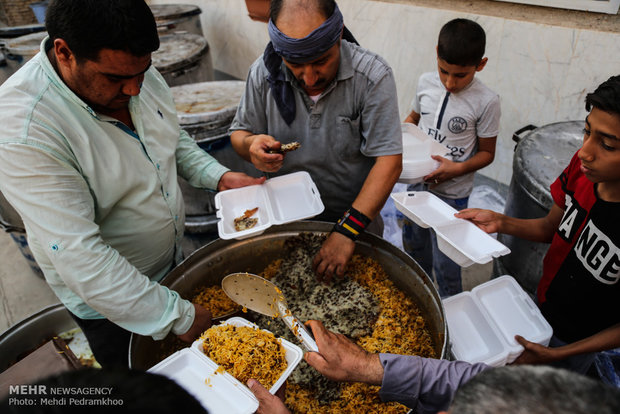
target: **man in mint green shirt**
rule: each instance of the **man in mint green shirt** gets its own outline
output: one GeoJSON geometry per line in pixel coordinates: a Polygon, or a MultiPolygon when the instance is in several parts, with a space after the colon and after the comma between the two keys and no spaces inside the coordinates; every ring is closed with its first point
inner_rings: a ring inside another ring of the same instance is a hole
{"type": "Polygon", "coordinates": [[[143,0],[56,0],[49,5],[46,18],[48,37],[42,43],[40,52],[0,87],[0,190],[23,218],[32,251],[50,286],[85,332],[96,358],[103,365],[126,364],[130,332],[162,339],[170,332],[189,342],[211,325],[211,314],[207,309],[191,304],[157,282],[182,259],[181,244],[185,217],[182,194],[177,183],[177,173],[197,188],[223,190],[263,182],[244,174],[231,172],[206,153],[179,127],[174,103],[169,89],[162,77],[151,65],[151,53],[160,46],[153,14],[143,0]]]}

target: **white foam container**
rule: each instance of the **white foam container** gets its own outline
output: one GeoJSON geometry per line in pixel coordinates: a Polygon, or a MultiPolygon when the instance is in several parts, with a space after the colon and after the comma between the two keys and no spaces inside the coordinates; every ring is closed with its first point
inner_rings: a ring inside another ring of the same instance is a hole
{"type": "Polygon", "coordinates": [[[510,250],[504,245],[469,221],[453,217],[457,211],[432,193],[425,191],[410,191],[390,194],[397,209],[419,226],[426,228],[432,227],[436,231],[438,248],[460,266],[466,267],[476,263],[482,264],[490,262],[493,258],[509,254],[510,250]]]}
{"type": "Polygon", "coordinates": [[[495,367],[511,363],[522,353],[523,348],[513,337],[518,334],[528,340],[545,346],[549,343],[553,330],[531,298],[520,286],[512,276],[504,275],[477,286],[469,292],[464,292],[442,300],[445,309],[451,343],[451,350],[456,359],[473,363],[482,362],[495,367]]]}
{"type": "Polygon", "coordinates": [[[401,124],[403,148],[403,152],[402,171],[398,181],[401,183],[414,184],[422,181],[424,177],[439,167],[439,163],[431,158],[431,155],[445,156],[449,153],[449,149],[444,145],[436,141],[422,131],[418,126],[408,123],[401,124]]]}
{"type": "Polygon", "coordinates": [[[220,219],[217,225],[220,238],[225,239],[243,239],[261,234],[272,225],[282,224],[313,217],[321,213],[324,209],[318,189],[308,173],[304,171],[300,171],[266,180],[263,184],[244,187],[220,192],[215,195],[216,216],[220,219]],[[234,219],[243,215],[244,211],[258,207],[258,210],[253,217],[258,218],[258,222],[253,228],[237,232],[234,227],[234,219]]]}
{"type": "MultiPolygon", "coordinates": [[[[215,373],[219,366],[202,352],[202,340],[197,340],[189,347],[178,351],[148,370],[149,372],[163,375],[172,379],[184,388],[191,394],[212,414],[247,414],[254,413],[258,408],[258,401],[248,387],[239,381],[227,372],[218,374],[215,373]]],[[[287,368],[269,391],[273,394],[280,388],[301,360],[304,352],[297,346],[280,337],[282,345],[286,351],[287,368]]],[[[221,323],[237,326],[250,326],[259,330],[258,326],[240,317],[233,317],[221,323]]]]}

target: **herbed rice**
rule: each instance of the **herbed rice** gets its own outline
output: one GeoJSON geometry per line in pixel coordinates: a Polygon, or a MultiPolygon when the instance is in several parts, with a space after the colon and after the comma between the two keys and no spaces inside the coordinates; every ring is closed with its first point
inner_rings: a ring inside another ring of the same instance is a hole
{"type": "MultiPolygon", "coordinates": [[[[344,278],[355,282],[364,292],[352,284],[354,292],[363,293],[365,300],[373,310],[356,316],[352,333],[348,321],[342,322],[338,312],[328,313],[329,320],[322,320],[328,329],[335,330],[339,324],[340,332],[348,336],[369,352],[377,352],[416,355],[436,358],[431,338],[420,311],[411,299],[393,285],[379,263],[369,257],[354,255],[344,278]]],[[[378,395],[379,387],[358,383],[338,383],[328,380],[302,360],[287,381],[286,404],[293,413],[406,413],[410,410],[401,404],[381,402],[378,395]]],[[[325,315],[325,304],[310,304],[306,295],[317,284],[310,265],[325,238],[309,234],[302,234],[286,241],[281,258],[270,263],[260,275],[280,286],[291,310],[300,320],[307,320],[296,313],[309,311],[308,318],[321,320],[317,315],[325,315]],[[321,306],[321,310],[313,311],[310,307],[321,306]],[[290,275],[292,269],[301,275],[290,275]],[[299,277],[299,282],[293,282],[295,276],[299,277]],[[298,303],[297,308],[290,305],[298,303]]],[[[294,343],[298,341],[281,321],[249,311],[247,318],[294,343]]],[[[341,281],[336,280],[330,287],[337,290],[338,296],[341,281]]],[[[188,346],[184,344],[177,349],[188,346]]]]}
{"type": "Polygon", "coordinates": [[[229,298],[223,290],[220,285],[215,285],[211,286],[198,288],[195,295],[191,300],[191,302],[202,306],[210,310],[214,318],[220,317],[238,311],[241,307],[229,298]]]}
{"type": "MultiPolygon", "coordinates": [[[[287,241],[283,258],[272,262],[260,275],[280,286],[291,310],[302,320],[322,318],[313,315],[328,315],[328,319],[322,320],[328,329],[337,331],[350,337],[363,348],[370,352],[376,352],[416,355],[427,357],[436,357],[431,337],[419,310],[411,299],[394,286],[379,263],[368,257],[354,255],[347,269],[345,277],[349,282],[348,291],[358,297],[352,302],[357,303],[356,313],[348,311],[351,300],[340,291],[342,280],[334,280],[329,287],[344,306],[344,313],[331,308],[326,314],[325,303],[309,303],[308,297],[316,297],[313,292],[316,277],[311,269],[311,261],[325,238],[313,235],[302,234],[287,241]],[[296,312],[305,313],[301,318],[296,312]]],[[[286,390],[286,404],[293,413],[407,413],[409,408],[397,403],[382,403],[377,395],[380,387],[357,383],[338,383],[326,379],[302,360],[289,378],[286,390]]],[[[260,326],[266,326],[278,336],[282,336],[297,343],[281,321],[250,313],[260,326]]],[[[319,290],[324,293],[325,284],[319,290]]]]}
{"type": "Polygon", "coordinates": [[[243,326],[238,327],[227,324],[222,324],[217,326],[213,326],[203,333],[201,337],[203,341],[203,352],[210,358],[237,379],[244,384],[251,378],[258,380],[265,388],[270,389],[286,369],[287,363],[285,356],[285,351],[280,339],[276,338],[272,333],[251,327],[243,326]]]}

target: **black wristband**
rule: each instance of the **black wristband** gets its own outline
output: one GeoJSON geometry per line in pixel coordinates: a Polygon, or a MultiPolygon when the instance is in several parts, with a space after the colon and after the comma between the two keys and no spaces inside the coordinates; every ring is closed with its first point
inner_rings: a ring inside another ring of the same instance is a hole
{"type": "Polygon", "coordinates": [[[370,223],[371,219],[369,218],[359,211],[352,207],[345,213],[345,217],[346,216],[348,212],[351,218],[352,217],[359,222],[360,222],[364,230],[370,223]]]}
{"type": "Polygon", "coordinates": [[[352,207],[351,207],[335,225],[332,231],[335,231],[344,235],[354,241],[356,240],[358,236],[362,233],[371,221],[367,216],[352,207]]]}
{"type": "Polygon", "coordinates": [[[336,223],[332,229],[332,232],[336,232],[341,234],[345,236],[354,241],[358,240],[357,239],[357,235],[336,223]]]}

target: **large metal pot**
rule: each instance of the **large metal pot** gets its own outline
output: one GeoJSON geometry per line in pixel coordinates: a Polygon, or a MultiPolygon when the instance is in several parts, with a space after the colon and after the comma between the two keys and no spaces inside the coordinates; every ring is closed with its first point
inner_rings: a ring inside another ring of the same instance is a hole
{"type": "Polygon", "coordinates": [[[174,86],[214,80],[214,75],[212,62],[209,45],[207,41],[203,36],[187,33],[176,33],[160,36],[160,47],[152,55],[152,61],[153,65],[161,74],[169,86],[174,86]]]}
{"type": "MultiPolygon", "coordinates": [[[[161,283],[180,293],[181,297],[190,298],[196,288],[206,285],[220,284],[225,275],[235,272],[248,272],[259,273],[272,261],[281,257],[285,240],[302,232],[325,234],[331,230],[333,224],[324,222],[303,221],[272,227],[260,236],[244,240],[225,240],[219,239],[197,250],[165,277],[161,283]]],[[[432,282],[426,274],[412,258],[380,237],[365,233],[357,243],[355,252],[371,257],[380,263],[393,283],[415,301],[426,320],[433,341],[436,354],[443,358],[447,357],[448,339],[447,325],[442,302],[432,282]]],[[[129,360],[132,368],[147,369],[158,362],[159,345],[149,337],[133,334],[130,341],[129,360]]]]}
{"type": "Polygon", "coordinates": [[[0,335],[0,373],[32,351],[59,334],[77,328],[77,324],[72,318],[67,309],[61,304],[56,304],[45,308],[14,325],[0,335]]]}
{"type": "MultiPolygon", "coordinates": [[[[568,121],[550,124],[542,127],[528,126],[517,132],[513,138],[517,143],[513,163],[513,173],[505,206],[504,213],[509,216],[521,218],[537,218],[546,216],[553,204],[550,190],[550,186],[562,172],[582,143],[584,121],[568,121]],[[519,134],[530,131],[523,137],[519,134]]],[[[526,291],[535,294],[538,283],[542,275],[542,261],[550,244],[531,242],[508,235],[500,234],[497,239],[511,249],[511,254],[495,259],[495,273],[512,275],[526,291]]]]}

